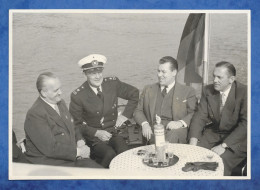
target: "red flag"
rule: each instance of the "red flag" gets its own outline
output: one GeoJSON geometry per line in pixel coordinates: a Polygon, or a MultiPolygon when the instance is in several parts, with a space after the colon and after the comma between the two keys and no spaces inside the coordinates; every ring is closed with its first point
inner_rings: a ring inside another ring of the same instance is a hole
{"type": "Polygon", "coordinates": [[[178,81],[182,83],[187,83],[185,84],[189,85],[192,83],[202,83],[203,81],[203,59],[204,41],[205,19],[205,13],[195,14],[191,13],[193,14],[190,14],[186,22],[182,35],[178,52],[177,59],[179,67],[178,81]]]}

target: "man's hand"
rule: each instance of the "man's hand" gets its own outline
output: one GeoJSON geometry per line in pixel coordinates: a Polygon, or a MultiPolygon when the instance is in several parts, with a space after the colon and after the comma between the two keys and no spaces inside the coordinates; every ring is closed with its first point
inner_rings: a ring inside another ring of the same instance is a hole
{"type": "Polygon", "coordinates": [[[124,122],[128,120],[128,118],[122,115],[119,115],[116,122],[115,127],[117,128],[121,126],[124,122]]]}
{"type": "Polygon", "coordinates": [[[195,145],[196,147],[198,140],[198,139],[194,137],[191,137],[190,140],[189,144],[191,145],[195,145]]]}
{"type": "Polygon", "coordinates": [[[222,147],[221,144],[220,145],[213,147],[211,150],[216,153],[220,156],[221,155],[225,152],[225,148],[222,147]]]}
{"type": "Polygon", "coordinates": [[[24,140],[26,139],[20,139],[22,140],[18,141],[16,145],[21,149],[22,153],[25,153],[26,151],[25,145],[24,144],[24,140]]]}
{"type": "Polygon", "coordinates": [[[104,130],[97,130],[96,134],[94,135],[97,137],[102,141],[109,141],[109,140],[112,136],[112,134],[104,130]]]}
{"type": "Polygon", "coordinates": [[[173,130],[174,129],[178,129],[182,127],[183,125],[184,124],[180,121],[172,121],[168,123],[166,127],[166,129],[173,130]]]}
{"type": "Polygon", "coordinates": [[[83,145],[85,146],[81,146],[80,148],[77,148],[78,152],[77,150],[77,156],[79,156],[83,158],[89,158],[90,154],[90,149],[87,145],[83,145]]]}
{"type": "Polygon", "coordinates": [[[147,138],[147,140],[150,140],[151,136],[153,133],[150,125],[148,124],[150,123],[145,123],[144,125],[143,123],[142,129],[142,133],[145,138],[147,138]]]}
{"type": "Polygon", "coordinates": [[[82,139],[80,140],[78,140],[77,143],[77,148],[79,148],[85,145],[85,141],[82,139]]]}

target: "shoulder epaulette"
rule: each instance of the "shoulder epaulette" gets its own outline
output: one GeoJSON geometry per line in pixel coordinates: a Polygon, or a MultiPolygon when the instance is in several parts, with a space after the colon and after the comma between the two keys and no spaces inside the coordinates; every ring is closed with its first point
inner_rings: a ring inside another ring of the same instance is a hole
{"type": "Polygon", "coordinates": [[[115,81],[119,79],[115,76],[110,76],[112,77],[106,77],[104,78],[104,82],[113,81],[115,81]]]}
{"type": "Polygon", "coordinates": [[[77,88],[77,89],[72,92],[72,94],[76,95],[85,88],[82,84],[81,86],[77,88]]]}

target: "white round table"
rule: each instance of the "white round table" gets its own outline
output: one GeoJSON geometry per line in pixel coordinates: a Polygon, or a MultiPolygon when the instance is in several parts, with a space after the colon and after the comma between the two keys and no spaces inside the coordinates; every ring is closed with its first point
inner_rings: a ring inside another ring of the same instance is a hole
{"type": "Polygon", "coordinates": [[[175,165],[167,167],[161,168],[157,168],[148,166],[143,163],[142,160],[145,157],[136,154],[138,150],[146,150],[153,153],[155,149],[155,145],[151,145],[138,147],[124,152],[116,156],[112,161],[109,168],[112,170],[122,170],[132,172],[144,171],[145,172],[158,172],[163,175],[180,176],[223,176],[224,172],[224,167],[223,162],[220,156],[210,150],[201,147],[185,144],[168,144],[168,151],[179,157],[179,161],[175,165]],[[195,172],[191,171],[187,172],[182,171],[182,167],[183,168],[187,162],[217,162],[218,164],[216,171],[206,170],[200,170],[195,172]]]}

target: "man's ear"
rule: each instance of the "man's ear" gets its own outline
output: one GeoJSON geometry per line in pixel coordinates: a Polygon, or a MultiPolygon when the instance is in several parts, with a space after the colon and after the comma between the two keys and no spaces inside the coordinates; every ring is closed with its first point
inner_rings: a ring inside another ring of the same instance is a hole
{"type": "Polygon", "coordinates": [[[172,71],[175,77],[176,77],[177,73],[177,70],[175,69],[172,71]]]}
{"type": "Polygon", "coordinates": [[[231,84],[235,81],[236,77],[235,76],[231,76],[229,79],[230,84],[231,84]]]}
{"type": "Polygon", "coordinates": [[[46,91],[47,90],[43,89],[40,91],[41,96],[45,98],[46,96],[46,91]]]}

